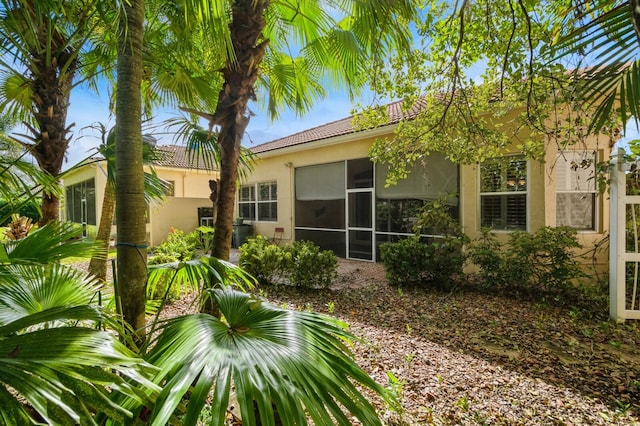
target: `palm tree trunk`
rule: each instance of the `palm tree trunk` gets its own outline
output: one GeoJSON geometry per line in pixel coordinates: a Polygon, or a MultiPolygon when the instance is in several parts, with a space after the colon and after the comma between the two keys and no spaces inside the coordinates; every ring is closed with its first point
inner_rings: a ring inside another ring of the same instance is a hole
{"type": "MultiPolygon", "coordinates": [[[[107,183],[102,206],[101,217],[96,238],[105,254],[108,253],[108,248],[111,235],[112,224],[115,210],[115,187],[111,184],[107,183]]],[[[107,258],[103,258],[102,255],[94,255],[91,259],[89,265],[89,273],[97,278],[104,283],[107,275],[107,258]]]]}
{"type": "Polygon", "coordinates": [[[214,122],[220,126],[218,141],[220,148],[220,178],[218,190],[217,210],[212,255],[221,259],[228,260],[230,251],[238,173],[238,169],[241,141],[249,121],[247,113],[247,103],[255,98],[254,85],[258,77],[259,69],[268,41],[261,40],[265,24],[264,12],[269,4],[269,0],[236,0],[232,6],[231,38],[236,56],[235,61],[229,60],[223,70],[225,82],[220,94],[214,117],[214,122]]]}
{"type": "MultiPolygon", "coordinates": [[[[65,73],[60,73],[55,60],[52,65],[47,67],[47,61],[42,56],[38,73],[40,77],[34,84],[33,107],[37,129],[29,126],[29,129],[33,135],[34,144],[23,144],[38,162],[40,168],[55,177],[61,172],[64,159],[69,143],[69,135],[70,129],[73,125],[67,127],[67,115],[70,99],[70,95],[75,66],[73,61],[65,73]]],[[[44,194],[42,198],[42,215],[39,222],[41,226],[51,221],[59,219],[59,210],[60,204],[58,196],[53,194],[44,194]]],[[[59,63],[65,63],[66,59],[60,58],[59,63]]]]}
{"type": "Polygon", "coordinates": [[[117,275],[116,282],[118,298],[118,308],[124,319],[135,331],[135,337],[139,344],[145,340],[145,290],[147,275],[146,263],[147,253],[146,228],[146,205],[144,195],[143,162],[142,149],[143,145],[141,121],[142,111],[141,92],[142,70],[142,50],[144,7],[144,0],[134,0],[123,3],[123,19],[120,23],[120,30],[118,48],[116,107],[116,201],[117,235],[117,275]]]}

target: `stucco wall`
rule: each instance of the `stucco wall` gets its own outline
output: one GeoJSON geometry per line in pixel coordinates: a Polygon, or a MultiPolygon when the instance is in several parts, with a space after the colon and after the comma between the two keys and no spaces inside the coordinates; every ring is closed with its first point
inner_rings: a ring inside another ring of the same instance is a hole
{"type": "MultiPolygon", "coordinates": [[[[315,142],[301,146],[287,148],[259,155],[259,159],[254,170],[244,183],[253,183],[276,180],[278,185],[278,222],[253,222],[256,233],[272,237],[275,227],[285,228],[284,240],[289,241],[293,238],[294,220],[294,193],[293,180],[295,168],[305,166],[365,157],[374,138],[368,137],[359,139],[350,134],[348,137],[338,137],[333,140],[315,142]]],[[[544,162],[532,160],[528,161],[528,195],[527,199],[528,213],[527,219],[528,231],[532,232],[543,226],[556,226],[556,192],[554,162],[557,151],[555,145],[550,145],[544,162]]],[[[466,233],[473,239],[480,235],[480,195],[479,168],[477,164],[460,166],[460,219],[466,233]]],[[[608,231],[609,209],[607,195],[598,196],[598,214],[596,231],[578,232],[578,239],[585,248],[577,251],[577,255],[586,252],[605,237],[608,231]]],[[[598,150],[598,161],[605,161],[609,159],[608,143],[593,138],[586,141],[584,148],[588,150],[598,150]]],[[[608,251],[601,250],[592,257],[581,259],[586,263],[594,263],[600,271],[608,269],[608,251]]],[[[496,232],[500,240],[507,241],[510,233],[506,231],[496,232]]],[[[505,151],[505,155],[520,153],[515,144],[505,151]]]]}
{"type": "Polygon", "coordinates": [[[174,182],[174,196],[188,198],[208,198],[210,194],[208,180],[217,178],[218,172],[209,172],[198,170],[156,168],[157,175],[163,179],[174,182]]]}
{"type": "Polygon", "coordinates": [[[350,142],[346,144],[329,145],[310,149],[292,151],[282,154],[259,156],[255,167],[246,180],[242,180],[242,184],[256,183],[276,180],[278,193],[278,221],[274,222],[252,221],[254,233],[273,238],[276,227],[283,228],[282,243],[291,242],[294,234],[294,208],[293,201],[295,197],[293,180],[296,168],[306,166],[367,157],[369,148],[374,139],[368,138],[350,142]]]}
{"type": "Polygon", "coordinates": [[[153,246],[157,245],[164,241],[171,227],[188,233],[199,227],[198,218],[198,207],[211,207],[212,203],[209,199],[197,198],[168,197],[167,201],[160,206],[151,207],[151,214],[152,218],[149,226],[150,232],[150,244],[153,246]]]}
{"type": "MultiPolygon", "coordinates": [[[[93,163],[68,173],[63,180],[63,186],[66,187],[94,178],[95,180],[95,184],[96,216],[96,223],[100,223],[101,210],[103,202],[107,179],[106,172],[106,165],[103,161],[98,163],[93,163]]],[[[60,214],[60,219],[66,219],[66,215],[64,193],[61,199],[60,214]]]]}
{"type": "MultiPolygon", "coordinates": [[[[172,226],[187,232],[194,230],[198,225],[197,207],[211,207],[209,181],[218,177],[218,173],[203,171],[161,167],[157,167],[156,172],[160,178],[174,182],[174,196],[161,203],[156,204],[151,207],[151,219],[147,226],[147,233],[152,245],[157,245],[165,239],[169,229],[172,226]]],[[[106,183],[106,166],[104,162],[90,164],[68,174],[62,182],[66,187],[95,177],[96,199],[96,210],[97,222],[99,224],[106,183]]],[[[61,208],[61,217],[64,218],[64,203],[61,208]]],[[[115,225],[112,230],[112,236],[116,234],[115,225]]]]}

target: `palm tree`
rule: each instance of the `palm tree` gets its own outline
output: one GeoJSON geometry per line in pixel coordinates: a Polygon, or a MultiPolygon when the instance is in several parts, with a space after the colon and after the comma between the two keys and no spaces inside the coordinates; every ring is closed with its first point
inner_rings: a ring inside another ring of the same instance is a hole
{"type": "MultiPolygon", "coordinates": [[[[66,122],[71,89],[86,78],[79,78],[82,72],[88,73],[88,79],[97,68],[95,59],[102,56],[100,38],[92,38],[98,35],[99,15],[106,13],[103,2],[93,0],[86,2],[46,0],[1,0],[0,8],[0,109],[11,118],[23,120],[30,133],[16,140],[36,159],[40,168],[55,178],[60,173],[71,136],[70,131],[72,126],[66,122]]],[[[57,193],[43,193],[41,225],[57,218],[59,214],[59,201],[57,193]]]]}
{"type": "Polygon", "coordinates": [[[241,414],[243,425],[277,424],[294,425],[305,425],[309,416],[316,425],[352,425],[349,413],[367,425],[381,425],[375,410],[354,384],[368,388],[391,401],[389,393],[378,384],[352,361],[345,342],[354,338],[339,321],[320,314],[287,310],[273,306],[249,295],[229,288],[218,288],[210,291],[224,318],[220,319],[207,314],[188,315],[169,320],[162,325],[161,334],[149,344],[145,358],[161,370],[154,381],[164,384],[151,418],[151,424],[166,425],[175,414],[179,416],[180,425],[195,425],[211,394],[210,425],[223,425],[232,399],[241,414]],[[180,407],[186,402],[186,409],[180,407]]]}
{"type": "MultiPolygon", "coordinates": [[[[87,161],[94,162],[106,161],[107,179],[96,239],[106,253],[111,234],[115,210],[115,133],[112,129],[108,131],[104,124],[98,123],[93,127],[101,133],[102,142],[97,151],[101,158],[96,159],[90,158],[82,161],[75,166],[64,172],[63,176],[81,166],[86,165],[87,161]]],[[[149,172],[144,171],[145,199],[148,204],[164,199],[168,189],[168,183],[158,177],[153,168],[153,163],[156,159],[155,138],[150,135],[143,135],[143,163],[150,168],[149,172]]],[[[106,272],[107,262],[104,256],[92,256],[89,266],[89,273],[102,282],[106,282],[106,272]]]]}
{"type": "Polygon", "coordinates": [[[138,342],[143,342],[145,338],[145,316],[147,240],[146,235],[146,207],[144,195],[142,125],[142,79],[143,73],[142,50],[144,26],[144,2],[140,0],[122,3],[119,24],[116,101],[115,147],[116,169],[117,261],[117,271],[116,286],[119,299],[118,304],[124,319],[134,330],[138,342]]]}
{"type": "Polygon", "coordinates": [[[7,135],[12,126],[6,116],[0,116],[0,176],[0,200],[7,203],[8,209],[4,209],[0,214],[0,223],[5,223],[8,218],[22,206],[30,203],[34,204],[38,196],[44,191],[58,195],[60,190],[55,179],[25,159],[25,154],[21,152],[21,148],[7,135]]]}
{"type": "Polygon", "coordinates": [[[225,62],[221,69],[223,84],[214,113],[200,113],[210,121],[210,129],[218,125],[217,142],[220,148],[220,164],[221,174],[219,183],[213,253],[218,258],[229,259],[239,154],[242,139],[249,121],[249,102],[256,99],[256,92],[261,86],[268,96],[267,104],[270,115],[276,117],[279,109],[285,105],[301,113],[307,111],[314,100],[325,95],[324,85],[327,81],[348,88],[351,94],[357,92],[365,80],[365,64],[379,59],[394,49],[409,49],[410,35],[407,24],[415,15],[415,4],[411,1],[359,1],[331,2],[331,14],[321,1],[312,1],[299,4],[295,10],[287,4],[265,0],[228,0],[223,2],[194,2],[203,16],[210,18],[217,40],[226,42],[225,62]],[[299,52],[295,58],[291,51],[299,52]]]}

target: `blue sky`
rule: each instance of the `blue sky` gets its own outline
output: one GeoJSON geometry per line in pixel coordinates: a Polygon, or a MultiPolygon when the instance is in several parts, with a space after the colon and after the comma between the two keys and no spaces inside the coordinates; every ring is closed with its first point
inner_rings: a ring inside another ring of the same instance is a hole
{"type": "MultiPolygon", "coordinates": [[[[243,141],[243,145],[249,147],[260,144],[310,128],[349,116],[354,106],[345,92],[329,92],[324,100],[317,101],[314,108],[303,117],[298,117],[290,111],[284,113],[275,121],[269,120],[265,111],[261,111],[256,103],[249,108],[257,115],[252,117],[243,141]]],[[[68,117],[68,123],[76,123],[73,129],[73,140],[68,150],[67,159],[63,169],[68,168],[90,155],[95,153],[95,148],[100,142],[100,136],[95,130],[85,128],[100,121],[110,127],[115,124],[114,118],[109,119],[108,97],[99,95],[81,86],[73,90],[68,117]]],[[[178,110],[164,109],[159,111],[154,122],[158,122],[178,114],[178,110]]],[[[161,135],[157,137],[160,145],[169,145],[175,143],[170,135],[161,135]]]]}
{"type": "MultiPolygon", "coordinates": [[[[290,111],[285,111],[275,122],[269,119],[266,112],[260,109],[258,105],[254,103],[250,108],[256,115],[252,117],[243,141],[243,146],[250,147],[267,142],[349,116],[354,106],[345,91],[329,91],[325,99],[317,101],[313,109],[302,117],[298,117],[290,111]]],[[[67,160],[62,168],[67,169],[88,156],[95,153],[95,148],[100,142],[99,134],[95,131],[86,127],[99,122],[105,123],[110,127],[114,125],[114,118],[109,119],[108,99],[107,95],[100,96],[80,85],[72,93],[70,109],[68,115],[68,123],[75,122],[76,126],[72,129],[73,135],[72,143],[67,152],[67,160]]],[[[617,146],[626,145],[625,141],[640,138],[640,133],[633,122],[627,126],[627,136],[620,141],[617,146]]],[[[178,110],[164,109],[157,113],[155,123],[179,114],[178,110]]],[[[157,135],[161,145],[170,145],[176,143],[171,135],[157,135]]],[[[360,102],[367,102],[361,97],[360,102]]]]}

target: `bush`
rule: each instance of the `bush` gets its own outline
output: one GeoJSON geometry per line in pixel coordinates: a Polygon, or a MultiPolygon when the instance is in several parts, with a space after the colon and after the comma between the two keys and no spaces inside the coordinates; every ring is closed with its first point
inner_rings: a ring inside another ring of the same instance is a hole
{"type": "Polygon", "coordinates": [[[513,280],[507,276],[507,269],[506,265],[507,259],[503,252],[503,246],[497,239],[494,233],[492,233],[490,228],[484,228],[480,237],[472,242],[468,250],[468,257],[472,263],[476,265],[479,269],[478,276],[481,283],[484,287],[502,287],[513,280]]]}
{"type": "Polygon", "coordinates": [[[576,238],[577,233],[575,229],[567,227],[543,227],[532,233],[517,231],[511,234],[507,246],[502,246],[488,230],[484,230],[482,236],[471,245],[469,251],[469,259],[480,268],[479,276],[485,286],[490,287],[518,287],[544,291],[569,288],[575,279],[585,276],[573,253],[573,249],[582,248],[576,238]]]}
{"type": "Polygon", "coordinates": [[[175,260],[182,261],[191,260],[194,256],[199,243],[199,237],[197,232],[186,234],[182,231],[172,227],[167,235],[167,239],[158,246],[154,247],[151,252],[155,255],[163,255],[174,258],[175,260]]]}
{"type": "Polygon", "coordinates": [[[268,238],[264,236],[256,236],[248,239],[240,248],[239,266],[256,278],[260,284],[271,284],[275,283],[282,278],[285,266],[285,254],[282,248],[270,242],[268,238]]]}
{"type": "Polygon", "coordinates": [[[256,278],[259,282],[272,284],[280,282],[287,282],[299,287],[315,288],[320,287],[325,288],[329,287],[337,276],[337,258],[333,252],[320,250],[318,246],[308,241],[296,241],[292,244],[288,244],[283,247],[271,243],[267,237],[257,236],[248,239],[240,248],[240,266],[256,278]]]}
{"type": "Polygon", "coordinates": [[[417,286],[428,284],[443,288],[451,287],[458,275],[462,274],[465,260],[463,248],[468,239],[463,232],[461,226],[451,217],[450,208],[442,199],[424,203],[416,220],[414,230],[417,235],[392,243],[383,243],[380,247],[381,259],[385,268],[385,273],[390,285],[399,286],[417,286]],[[431,242],[426,242],[424,237],[420,237],[419,233],[437,235],[431,242]]]}
{"type": "Polygon", "coordinates": [[[319,247],[310,241],[296,241],[291,245],[285,246],[285,274],[291,283],[299,287],[316,288],[329,288],[337,276],[337,259],[335,255],[332,251],[326,250],[321,251],[319,247]]]}
{"type": "Polygon", "coordinates": [[[195,231],[198,237],[196,241],[196,248],[203,251],[205,253],[210,253],[213,247],[214,232],[214,228],[207,226],[199,226],[195,231]]]}
{"type": "Polygon", "coordinates": [[[442,288],[449,288],[463,271],[464,264],[463,239],[459,237],[445,236],[442,240],[429,243],[423,242],[419,236],[415,235],[394,243],[383,243],[380,247],[381,259],[385,268],[385,275],[390,285],[401,287],[421,286],[427,284],[442,288]]]}
{"type": "Polygon", "coordinates": [[[385,275],[390,285],[401,287],[416,286],[423,282],[426,277],[426,245],[421,242],[419,236],[412,236],[395,243],[384,243],[380,245],[380,249],[381,259],[385,269],[385,275]]]}

